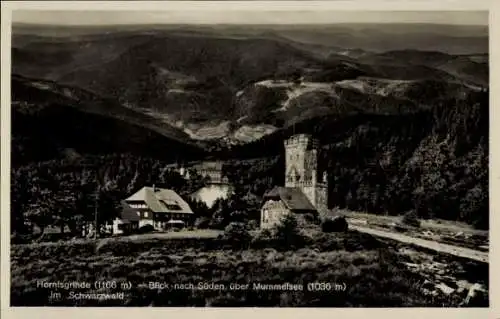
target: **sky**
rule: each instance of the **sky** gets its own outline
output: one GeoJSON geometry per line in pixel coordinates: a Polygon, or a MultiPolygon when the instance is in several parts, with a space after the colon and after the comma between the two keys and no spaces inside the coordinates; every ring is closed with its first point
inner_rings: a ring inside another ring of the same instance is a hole
{"type": "Polygon", "coordinates": [[[334,11],[330,10],[304,11],[250,11],[246,10],[230,11],[220,9],[208,12],[201,10],[149,11],[38,11],[17,10],[13,12],[12,17],[13,23],[23,23],[61,25],[92,25],[143,24],[324,24],[347,23],[424,23],[470,25],[488,25],[488,11],[352,11],[334,11]]]}

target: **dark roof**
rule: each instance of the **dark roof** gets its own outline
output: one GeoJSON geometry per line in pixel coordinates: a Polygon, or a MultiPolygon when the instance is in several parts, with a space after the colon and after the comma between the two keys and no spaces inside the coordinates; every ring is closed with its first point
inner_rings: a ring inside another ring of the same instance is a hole
{"type": "Polygon", "coordinates": [[[139,216],[138,216],[136,211],[129,206],[125,201],[121,201],[121,219],[124,221],[139,221],[139,216]]]}
{"type": "Polygon", "coordinates": [[[300,188],[280,187],[278,186],[264,194],[264,200],[273,199],[281,199],[289,210],[309,210],[314,211],[316,210],[309,200],[300,188]]]}

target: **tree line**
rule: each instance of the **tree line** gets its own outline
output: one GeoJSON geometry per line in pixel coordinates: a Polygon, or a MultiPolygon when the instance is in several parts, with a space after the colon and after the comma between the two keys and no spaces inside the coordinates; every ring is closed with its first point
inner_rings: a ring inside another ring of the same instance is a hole
{"type": "Polygon", "coordinates": [[[83,224],[94,221],[96,208],[98,211],[98,224],[110,221],[119,215],[121,209],[120,202],[142,187],[155,184],[159,187],[167,187],[173,189],[183,197],[206,184],[207,180],[193,171],[190,179],[184,179],[175,171],[167,167],[167,163],[155,159],[127,154],[113,154],[100,156],[89,156],[84,159],[72,160],[65,159],[34,163],[13,169],[11,175],[11,232],[27,232],[26,224],[35,225],[42,231],[49,226],[69,227],[71,232],[78,233],[83,224]]]}
{"type": "MultiPolygon", "coordinates": [[[[488,139],[489,119],[488,92],[481,92],[462,100],[444,101],[432,109],[404,115],[357,114],[344,118],[334,117],[308,121],[296,126],[293,133],[310,133],[319,138],[323,146],[320,153],[320,168],[329,172],[329,205],[368,213],[399,215],[412,210],[421,218],[437,218],[468,222],[480,228],[489,228],[488,179],[488,139]]],[[[171,169],[167,169],[168,162],[154,158],[125,154],[110,154],[32,163],[13,168],[11,172],[11,232],[24,232],[26,222],[37,225],[41,230],[51,225],[66,226],[76,233],[83,223],[93,221],[96,204],[99,210],[99,224],[119,215],[120,201],[144,186],[154,184],[174,189],[184,198],[207,183],[207,179],[195,174],[187,180],[171,169]]],[[[225,156],[224,170],[236,192],[228,199],[219,201],[210,209],[202,203],[187,199],[200,220],[198,224],[222,229],[232,221],[257,221],[263,194],[275,185],[284,185],[283,138],[292,133],[289,129],[243,147],[236,148],[230,156],[225,156]]]]}

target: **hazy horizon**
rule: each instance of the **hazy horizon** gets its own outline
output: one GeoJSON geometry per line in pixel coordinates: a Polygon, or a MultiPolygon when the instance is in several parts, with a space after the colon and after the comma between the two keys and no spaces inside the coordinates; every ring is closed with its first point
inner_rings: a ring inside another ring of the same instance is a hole
{"type": "Polygon", "coordinates": [[[352,24],[426,24],[468,26],[488,26],[488,11],[335,11],[331,10],[321,11],[231,11],[227,10],[211,11],[165,11],[161,12],[137,11],[132,12],[128,11],[37,11],[21,10],[13,12],[12,19],[13,25],[29,24],[34,25],[70,27],[113,26],[154,25],[278,25],[319,25],[352,24]]]}

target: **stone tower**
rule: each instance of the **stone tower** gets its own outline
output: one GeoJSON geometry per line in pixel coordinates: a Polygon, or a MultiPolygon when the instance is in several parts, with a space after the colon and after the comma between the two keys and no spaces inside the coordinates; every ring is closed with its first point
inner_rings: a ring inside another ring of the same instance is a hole
{"type": "Polygon", "coordinates": [[[318,142],[309,135],[303,134],[298,134],[291,137],[285,141],[286,170],[285,173],[285,186],[288,187],[300,188],[314,206],[320,212],[328,208],[327,198],[327,191],[328,189],[326,172],[320,173],[318,169],[318,142]]]}

